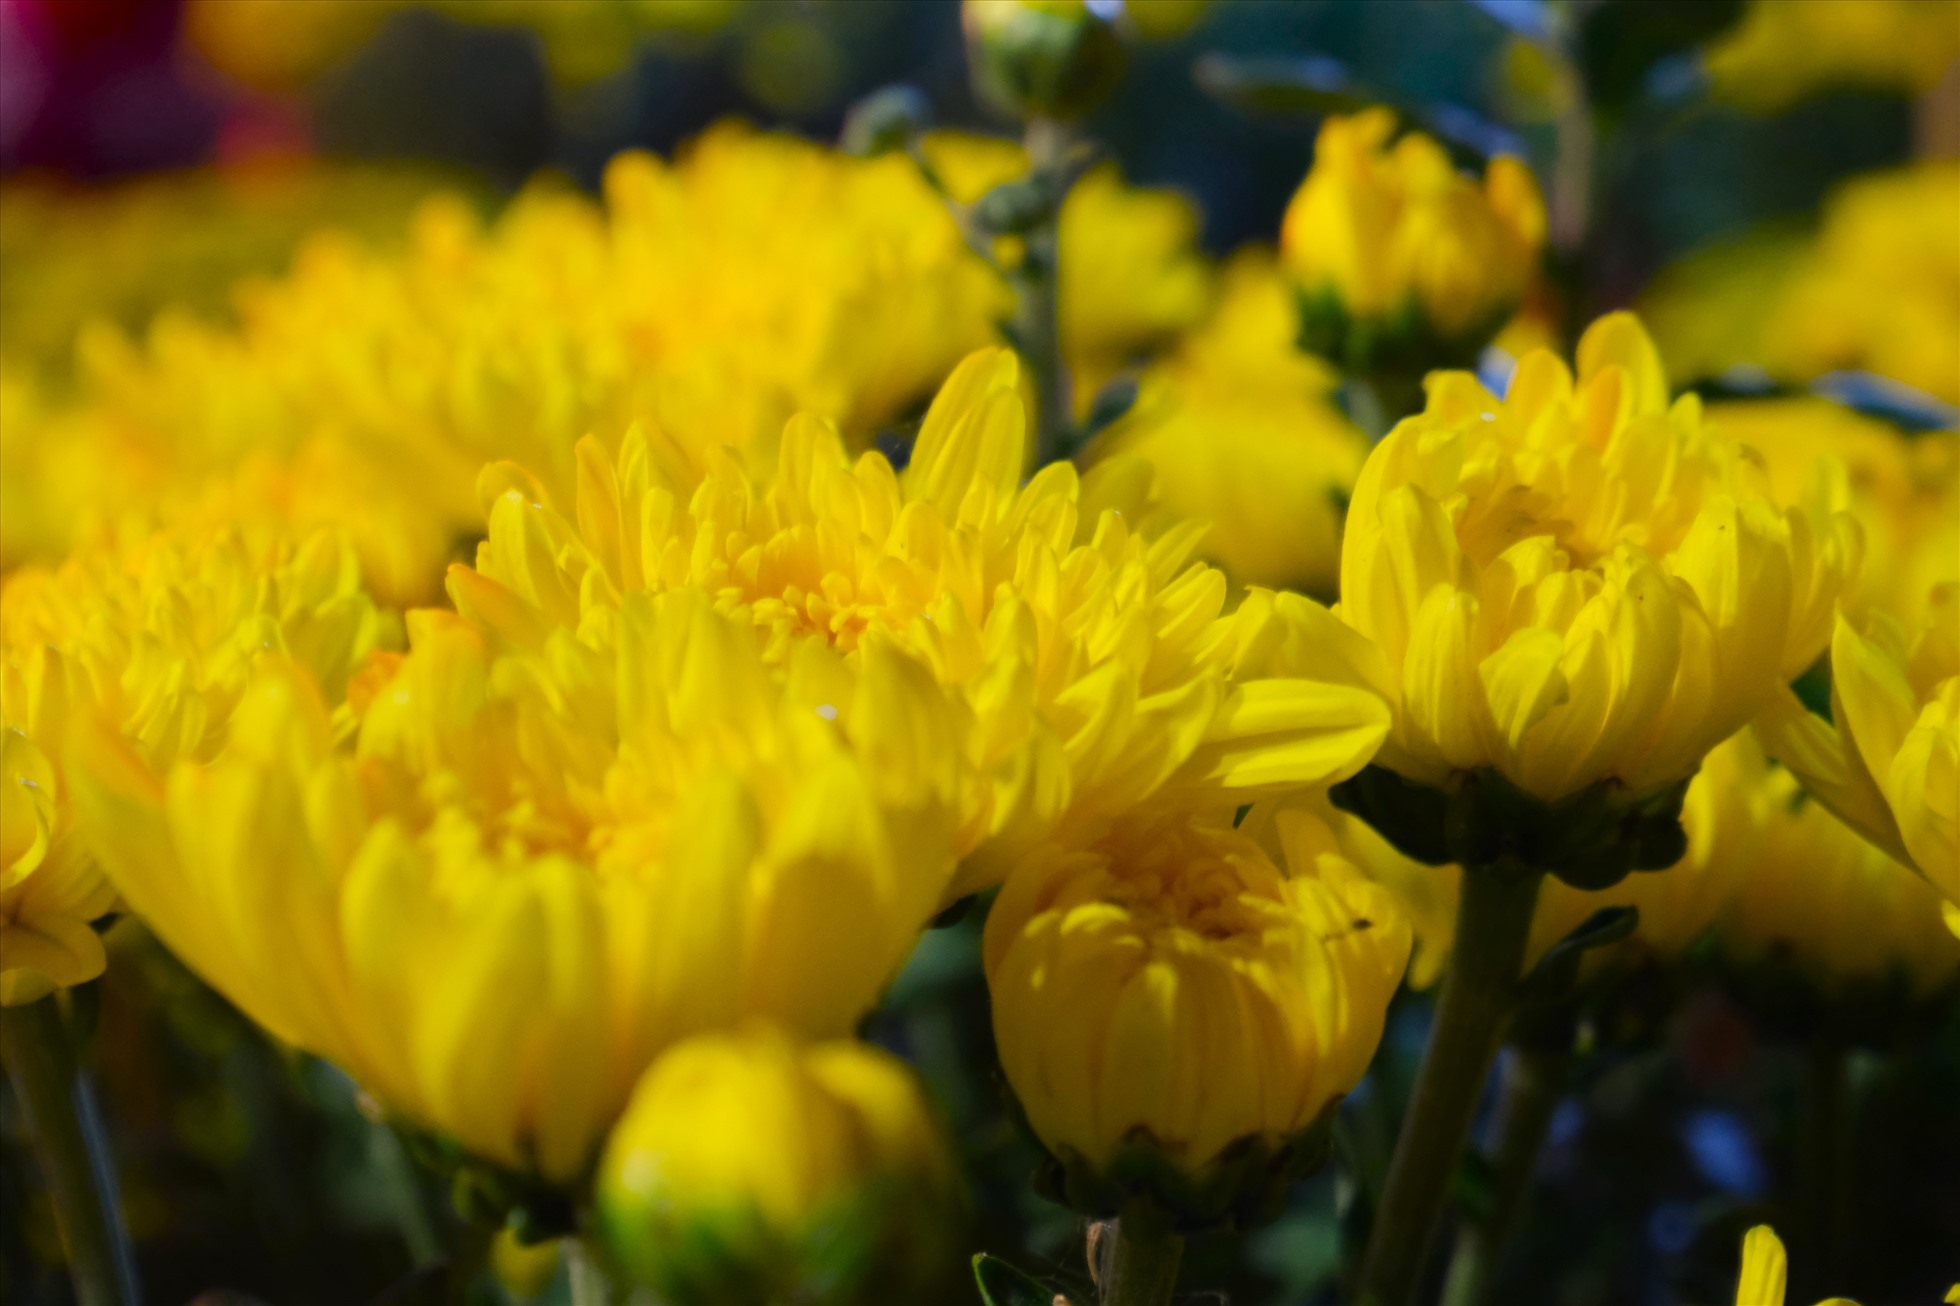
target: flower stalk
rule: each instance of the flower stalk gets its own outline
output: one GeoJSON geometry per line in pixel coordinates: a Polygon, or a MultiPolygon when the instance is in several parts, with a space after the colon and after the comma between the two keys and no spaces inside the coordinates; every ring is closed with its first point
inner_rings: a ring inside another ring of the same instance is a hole
{"type": "Polygon", "coordinates": [[[1139,1198],[1125,1203],[1118,1219],[1104,1226],[1099,1279],[1102,1306],[1166,1306],[1172,1299],[1185,1240],[1172,1227],[1165,1213],[1152,1200],[1139,1198]]]}
{"type": "Polygon", "coordinates": [[[1059,315],[1059,215],[1072,175],[1069,164],[1070,132],[1066,125],[1054,119],[1036,117],[1027,122],[1024,141],[1030,169],[1029,178],[1048,197],[1044,212],[1025,233],[1023,256],[1008,274],[1014,297],[1013,331],[1015,344],[1026,366],[1036,394],[1036,431],[1035,464],[1038,468],[1067,455],[1066,438],[1071,416],[1070,378],[1062,355],[1059,315]]]}
{"type": "Polygon", "coordinates": [[[1513,1046],[1503,1063],[1493,1159],[1494,1180],[1489,1208],[1481,1220],[1466,1221],[1457,1235],[1442,1297],[1443,1306],[1477,1306],[1490,1300],[1495,1276],[1529,1194],[1538,1161],[1573,1058],[1570,1040],[1561,1043],[1513,1046]]]}
{"type": "Polygon", "coordinates": [[[1359,1301],[1365,1306],[1406,1306],[1413,1297],[1484,1083],[1512,1007],[1542,877],[1541,871],[1507,861],[1465,866],[1450,969],[1445,978],[1430,1037],[1392,1158],[1363,1263],[1359,1301]]]}
{"type": "Polygon", "coordinates": [[[48,997],[20,1005],[0,1007],[0,1056],[24,1118],[34,1153],[47,1183],[67,1254],[79,1306],[131,1306],[140,1301],[133,1256],[121,1219],[117,1183],[90,1085],[76,1058],[70,1031],[56,998],[48,997]]]}

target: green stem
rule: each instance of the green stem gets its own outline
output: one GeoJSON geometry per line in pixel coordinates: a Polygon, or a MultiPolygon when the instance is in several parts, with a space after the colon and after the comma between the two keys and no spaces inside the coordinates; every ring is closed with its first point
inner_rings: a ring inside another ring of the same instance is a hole
{"type": "Polygon", "coordinates": [[[1537,1163],[1571,1063],[1572,1051],[1569,1041],[1559,1046],[1515,1047],[1504,1063],[1498,1109],[1493,1189],[1490,1208],[1482,1221],[1466,1222],[1458,1232],[1442,1299],[1444,1306],[1478,1306],[1489,1299],[1496,1270],[1513,1233],[1536,1171],[1537,1163]]]}
{"type": "Polygon", "coordinates": [[[1024,236],[1024,255],[1010,277],[1015,296],[1014,325],[1016,341],[1036,393],[1036,467],[1068,455],[1064,442],[1071,423],[1070,379],[1062,354],[1059,320],[1059,216],[1068,181],[1069,130],[1057,121],[1036,118],[1026,125],[1025,144],[1031,175],[1048,183],[1053,201],[1046,216],[1024,236]]]}
{"type": "Polygon", "coordinates": [[[54,996],[0,1009],[0,1052],[55,1207],[79,1306],[133,1306],[139,1299],[133,1257],[121,1219],[116,1181],[90,1087],[77,1061],[66,1023],[54,996]]]}
{"type": "Polygon", "coordinates": [[[1149,1199],[1133,1199],[1124,1206],[1118,1219],[1108,1226],[1099,1281],[1102,1306],[1166,1306],[1172,1299],[1184,1242],[1161,1210],[1149,1199]]]}
{"type": "Polygon", "coordinates": [[[1452,956],[1412,1098],[1397,1143],[1363,1263],[1360,1300],[1366,1306],[1404,1306],[1412,1300],[1488,1071],[1511,1009],[1542,876],[1538,871],[1501,862],[1464,867],[1452,956]]]}

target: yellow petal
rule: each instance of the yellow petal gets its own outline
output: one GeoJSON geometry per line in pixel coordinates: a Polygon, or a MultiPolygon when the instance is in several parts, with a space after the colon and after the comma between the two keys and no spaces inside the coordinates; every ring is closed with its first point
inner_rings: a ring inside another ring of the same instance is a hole
{"type": "Polygon", "coordinates": [[[1743,1245],[1742,1264],[1735,1299],[1735,1306],[1783,1306],[1786,1288],[1786,1258],[1782,1243],[1769,1226],[1760,1225],[1748,1230],[1743,1245]]]}

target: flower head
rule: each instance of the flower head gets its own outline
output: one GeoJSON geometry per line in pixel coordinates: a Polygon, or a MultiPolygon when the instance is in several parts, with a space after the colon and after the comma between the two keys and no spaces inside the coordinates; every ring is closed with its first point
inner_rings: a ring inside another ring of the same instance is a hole
{"type": "MultiPolygon", "coordinates": [[[[451,569],[455,604],[515,647],[532,648],[551,627],[603,620],[629,595],[695,586],[759,631],[769,660],[789,663],[808,644],[856,657],[884,642],[919,659],[955,703],[961,731],[955,750],[974,775],[961,851],[974,854],[948,892],[958,895],[997,881],[1015,853],[1048,836],[1082,837],[1161,791],[1202,791],[1226,809],[1263,791],[1352,774],[1374,750],[1386,721],[1379,698],[1310,638],[1276,661],[1279,627],[1265,631],[1264,606],[1224,616],[1225,579],[1187,558],[1197,533],[1186,527],[1149,541],[1113,512],[1083,521],[1077,475],[1066,463],[1045,468],[1023,486],[1027,433],[1014,355],[992,349],[968,357],[936,397],[902,474],[877,452],[850,459],[834,429],[806,416],[788,425],[774,476],[757,476],[726,455],[696,485],[665,440],[629,435],[616,464],[595,442],[583,443],[576,521],[555,511],[533,477],[508,466],[486,474],[490,529],[474,568],[451,569]]],[[[1339,624],[1289,604],[1284,611],[1320,632],[1339,624]]]]}
{"type": "Polygon", "coordinates": [[[954,766],[948,709],[920,667],[875,647],[847,674],[827,648],[808,647],[782,677],[764,667],[752,625],[715,614],[699,592],[632,596],[602,620],[553,630],[534,651],[497,653],[482,633],[451,613],[411,613],[409,652],[372,661],[348,691],[359,726],[351,751],[340,746],[315,679],[288,663],[269,665],[252,681],[217,759],[161,770],[111,735],[91,736],[81,760],[78,804],[121,892],[178,955],[275,1036],[341,1064],[384,1104],[490,1161],[561,1180],[579,1173],[643,1067],[674,1039],[755,1016],[814,1037],[846,1033],[900,963],[951,872],[954,766]]]}
{"type": "Polygon", "coordinates": [[[679,1306],[740,1300],[828,1303],[911,1299],[933,1271],[957,1205],[950,1158],[913,1074],[893,1056],[865,1045],[840,1041],[799,1048],[775,1031],[753,1027],[737,1033],[699,1035],[669,1048],[645,1071],[606,1147],[598,1182],[600,1217],[608,1242],[628,1272],[679,1306]]]}
{"type": "Polygon", "coordinates": [[[254,670],[267,657],[293,659],[338,694],[356,665],[385,634],[385,624],[360,585],[352,553],[341,539],[322,533],[297,542],[254,528],[183,523],[151,532],[136,526],[54,569],[27,567],[9,576],[0,594],[0,738],[7,831],[0,840],[0,1001],[23,1001],[100,974],[106,958],[89,922],[111,909],[116,895],[77,830],[67,763],[69,736],[82,723],[99,722],[152,764],[167,767],[178,758],[207,759],[217,751],[254,670]]]}
{"type": "Polygon", "coordinates": [[[1960,54],[1960,9],[1949,0],[1809,0],[1795,5],[1766,0],[1752,0],[1743,15],[1706,54],[1706,63],[1719,95],[1753,112],[1777,111],[1815,91],[1838,86],[1894,87],[1917,94],[1931,89],[1960,54]]]}
{"type": "Polygon", "coordinates": [[[1724,809],[1717,815],[1739,833],[1728,844],[1733,883],[1721,916],[1720,935],[1725,949],[1742,960],[1768,958],[1791,963],[1825,993],[1900,982],[1903,991],[1918,999],[1941,991],[1960,973],[1960,942],[1942,920],[1940,895],[1924,881],[1903,873],[1894,860],[1803,793],[1794,774],[1768,762],[1754,737],[1745,733],[1720,751],[1733,757],[1725,783],[1715,796],[1724,809]]]}
{"type": "Polygon", "coordinates": [[[1307,310],[1308,346],[1359,369],[1371,367],[1375,355],[1419,333],[1474,355],[1524,295],[1545,237],[1545,211],[1536,183],[1522,163],[1506,155],[1491,160],[1481,185],[1459,174],[1438,142],[1416,131],[1392,140],[1397,124],[1393,112],[1378,107],[1350,117],[1329,117],[1319,130],[1313,167],[1289,205],[1282,230],[1282,250],[1307,310]]]}
{"type": "Polygon", "coordinates": [[[1579,345],[1577,378],[1549,352],[1526,357],[1501,401],[1464,373],[1432,376],[1427,410],[1401,424],[1375,449],[1356,484],[1343,546],[1341,616],[1382,649],[1397,720],[1379,761],[1410,779],[1447,788],[1458,774],[1489,768],[1531,797],[1550,803],[1604,784],[1615,802],[1637,800],[1685,781],[1712,747],[1742,726],[1822,649],[1833,603],[1857,563],[1857,533],[1849,518],[1775,504],[1754,454],[1707,423],[1694,396],[1669,404],[1659,357],[1634,318],[1618,314],[1596,322],[1579,345]]]}
{"type": "Polygon", "coordinates": [[[1960,903],[1960,587],[1938,586],[1922,623],[1915,630],[1886,612],[1873,612],[1861,626],[1840,613],[1831,645],[1832,713],[1829,722],[1810,713],[1791,691],[1783,688],[1767,705],[1756,726],[1768,752],[1797,775],[1806,790],[1846,823],[1897,860],[1918,870],[1949,902],[1960,903]]]}
{"type": "MultiPolygon", "coordinates": [[[[1137,401],[1097,445],[1104,459],[1137,458],[1153,469],[1158,508],[1170,519],[1203,522],[1207,529],[1198,549],[1239,582],[1332,594],[1337,583],[1342,507],[1368,451],[1366,439],[1331,401],[1338,376],[1325,363],[1296,349],[1297,317],[1290,290],[1269,254],[1257,250],[1238,254],[1224,270],[1218,301],[1209,319],[1182,340],[1174,354],[1144,371],[1137,401]]],[[[1117,474],[1104,463],[1099,475],[1117,474]]]]}
{"type": "Polygon", "coordinates": [[[1410,936],[1389,895],[1342,860],[1327,829],[1302,812],[1289,815],[1280,826],[1283,863],[1225,823],[1213,824],[1175,812],[1133,821],[1083,850],[1044,850],[1015,869],[987,919],[984,956],[1002,1065],[1036,1134],[1067,1166],[1082,1166],[1105,1183],[1142,1183],[1175,1208],[1201,1202],[1213,1179],[1244,1155],[1280,1156],[1359,1080],[1381,1036],[1386,1007],[1406,964],[1410,936]],[[1136,1152],[1156,1163],[1138,1169],[1136,1152]]]}

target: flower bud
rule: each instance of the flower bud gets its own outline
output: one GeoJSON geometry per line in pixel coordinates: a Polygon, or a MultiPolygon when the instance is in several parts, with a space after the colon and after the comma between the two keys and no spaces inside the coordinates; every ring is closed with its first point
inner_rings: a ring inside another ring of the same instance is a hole
{"type": "Polygon", "coordinates": [[[984,954],[1000,1061],[1030,1125],[1054,1159],[1066,1200],[1092,1214],[1109,1214],[1130,1197],[1147,1197],[1188,1224],[1261,1217],[1289,1180],[1317,1159],[1315,1126],[1359,1079],[1379,1042],[1386,1008],[1408,957],[1409,931],[1387,895],[1339,857],[1325,827],[1303,817],[1288,822],[1283,845],[1286,870],[1230,825],[1174,816],[1124,826],[1083,852],[1045,849],[1014,870],[991,912],[984,954]]]}
{"type": "Polygon", "coordinates": [[[1428,136],[1412,131],[1389,143],[1397,122],[1392,112],[1378,107],[1351,117],[1329,117],[1320,130],[1313,167],[1289,204],[1282,230],[1282,252],[1301,294],[1302,345],[1355,371],[1397,370],[1418,374],[1431,366],[1468,364],[1517,305],[1535,272],[1545,233],[1545,209],[1536,182],[1521,162],[1505,155],[1491,159],[1481,185],[1457,172],[1444,149],[1428,136]]]}
{"type": "Polygon", "coordinates": [[[731,1302],[844,1303],[915,1300],[936,1267],[957,1208],[950,1161],[917,1083],[904,1065],[879,1049],[843,1041],[800,1047],[770,1028],[752,1027],[740,1033],[700,1035],[669,1048],[643,1075],[600,1163],[597,1198],[603,1235],[622,1268],[674,1306],[731,1302]]]}
{"type": "Polygon", "coordinates": [[[1095,109],[1114,87],[1126,61],[1122,44],[1110,22],[1081,0],[963,0],[962,13],[970,70],[977,90],[984,98],[1019,118],[1078,119],[1095,109]]]}

